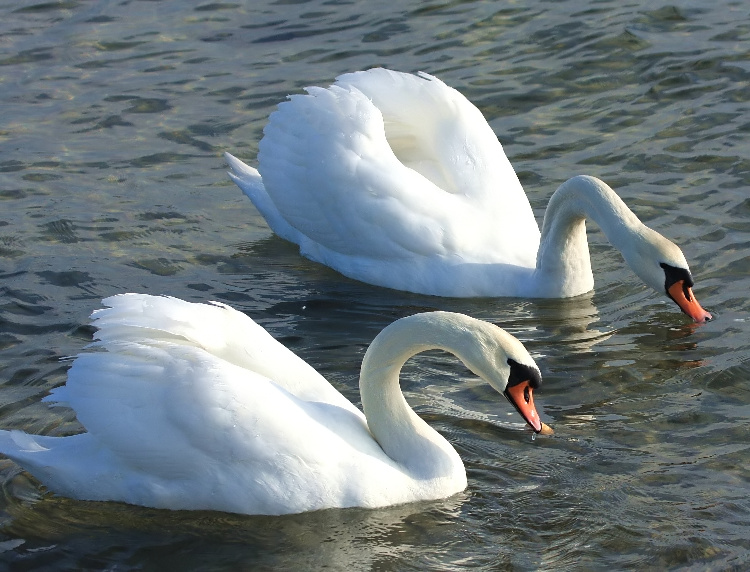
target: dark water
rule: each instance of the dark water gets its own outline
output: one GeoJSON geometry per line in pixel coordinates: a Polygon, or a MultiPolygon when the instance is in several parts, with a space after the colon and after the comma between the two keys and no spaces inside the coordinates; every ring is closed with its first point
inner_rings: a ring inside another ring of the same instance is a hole
{"type": "Polygon", "coordinates": [[[357,371],[365,347],[380,329],[397,317],[428,308],[461,311],[498,323],[520,337],[540,364],[545,380],[535,401],[556,435],[531,441],[504,401],[444,354],[424,354],[405,372],[404,389],[417,410],[454,443],[468,466],[468,491],[448,500],[374,511],[336,510],[279,518],[159,511],[109,503],[87,503],[52,497],[7,459],[0,459],[0,570],[67,569],[413,569],[588,570],[611,569],[740,570],[750,565],[750,338],[748,292],[750,288],[750,5],[742,1],[660,3],[568,1],[412,3],[337,1],[226,2],[84,1],[39,2],[10,0],[0,8],[0,426],[56,436],[81,430],[71,411],[39,403],[48,390],[64,382],[69,357],[92,339],[86,316],[109,294],[130,291],[227,302],[252,315],[357,401],[357,371]],[[636,279],[594,226],[590,230],[596,292],[571,300],[448,300],[397,293],[357,283],[299,257],[295,248],[273,237],[260,216],[226,176],[221,154],[225,149],[252,163],[266,117],[285,96],[311,84],[329,84],[339,73],[376,66],[434,73],[478,104],[499,136],[540,218],[555,186],[574,173],[589,173],[610,182],[643,220],[683,246],[696,279],[696,294],[717,319],[697,327],[636,279]]]}

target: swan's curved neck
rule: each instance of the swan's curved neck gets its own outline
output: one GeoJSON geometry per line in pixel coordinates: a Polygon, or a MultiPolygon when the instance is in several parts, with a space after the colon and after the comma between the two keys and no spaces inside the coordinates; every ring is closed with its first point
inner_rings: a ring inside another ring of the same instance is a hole
{"type": "Polygon", "coordinates": [[[613,190],[599,179],[587,176],[576,176],[562,184],[551,197],[545,214],[536,264],[536,278],[542,288],[546,285],[557,292],[550,293],[556,296],[574,296],[591,290],[594,284],[586,234],[585,219],[589,218],[598,224],[612,245],[620,251],[627,247],[630,238],[642,228],[643,224],[613,190]]]}
{"type": "Polygon", "coordinates": [[[477,346],[477,332],[471,330],[469,324],[461,322],[470,318],[456,314],[441,312],[432,312],[407,317],[392,323],[379,334],[369,347],[363,360],[360,378],[360,390],[363,408],[371,432],[386,454],[417,479],[454,478],[457,471],[465,475],[463,464],[453,447],[414,412],[407,403],[401,391],[399,380],[400,369],[408,359],[418,353],[431,349],[442,349],[454,354],[470,368],[477,360],[471,356],[471,348],[477,346]]]}

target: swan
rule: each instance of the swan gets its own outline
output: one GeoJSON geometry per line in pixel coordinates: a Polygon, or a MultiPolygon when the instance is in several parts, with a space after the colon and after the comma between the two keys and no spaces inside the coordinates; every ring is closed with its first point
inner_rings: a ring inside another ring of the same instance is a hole
{"type": "Polygon", "coordinates": [[[691,318],[699,323],[712,318],[692,295],[693,280],[683,253],[675,244],[643,224],[607,184],[592,176],[576,176],[563,183],[551,197],[540,232],[524,191],[496,136],[478,109],[457,91],[427,73],[409,74],[378,68],[340,75],[330,88],[308,87],[305,94],[292,95],[271,114],[259,146],[257,171],[226,152],[231,178],[247,195],[277,235],[300,246],[300,253],[353,279],[398,290],[449,297],[573,297],[592,290],[594,286],[584,220],[590,218],[598,224],[638,277],[658,292],[664,292],[691,318]]]}
{"type": "Polygon", "coordinates": [[[203,509],[238,513],[278,515],[336,507],[376,507],[449,497],[467,487],[466,471],[456,450],[409,407],[399,387],[399,370],[412,355],[433,348],[452,352],[470,369],[507,398],[536,433],[550,434],[553,430],[541,422],[533,401],[533,392],[541,383],[540,372],[522,343],[499,327],[461,314],[433,311],[402,318],[386,327],[369,346],[362,363],[359,383],[364,415],[317,372],[246,315],[220,303],[192,303],[175,298],[136,294],[122,294],[103,299],[103,307],[92,313],[97,351],[82,352],[74,361],[65,384],[44,399],[71,406],[87,432],[65,437],[31,435],[18,430],[0,430],[0,451],[26,469],[54,493],[82,500],[113,501],[164,509],[203,509]]]}

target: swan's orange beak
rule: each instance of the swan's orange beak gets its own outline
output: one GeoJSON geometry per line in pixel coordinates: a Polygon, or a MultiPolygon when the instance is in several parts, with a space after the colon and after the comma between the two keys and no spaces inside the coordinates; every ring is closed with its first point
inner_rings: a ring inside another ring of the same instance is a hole
{"type": "Polygon", "coordinates": [[[703,309],[693,294],[691,287],[685,285],[684,280],[679,280],[671,285],[667,291],[670,297],[677,303],[681,310],[696,322],[704,322],[712,319],[712,315],[703,309]]]}
{"type": "Polygon", "coordinates": [[[526,421],[533,429],[537,433],[542,432],[542,424],[534,404],[533,397],[533,389],[528,380],[506,388],[504,394],[526,421]]]}

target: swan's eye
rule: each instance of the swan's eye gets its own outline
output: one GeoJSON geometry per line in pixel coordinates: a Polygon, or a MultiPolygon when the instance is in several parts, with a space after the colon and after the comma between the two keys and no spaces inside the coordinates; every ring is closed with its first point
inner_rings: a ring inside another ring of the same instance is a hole
{"type": "Polygon", "coordinates": [[[527,385],[524,389],[524,399],[527,404],[529,403],[530,399],[530,389],[527,385]]]}
{"type": "Polygon", "coordinates": [[[534,366],[522,364],[510,358],[508,358],[507,362],[510,367],[509,377],[507,383],[508,387],[512,387],[527,381],[528,386],[532,389],[540,387],[542,379],[539,370],[534,366]]]}
{"type": "Polygon", "coordinates": [[[691,275],[688,269],[671,266],[665,263],[660,263],[660,265],[664,271],[665,275],[665,290],[668,296],[670,287],[681,280],[683,283],[683,290],[686,298],[689,302],[691,298],[687,289],[693,287],[694,283],[691,275]]]}

